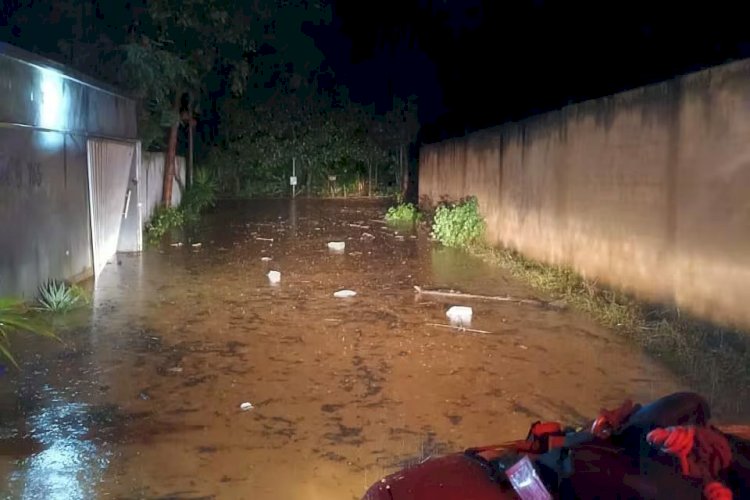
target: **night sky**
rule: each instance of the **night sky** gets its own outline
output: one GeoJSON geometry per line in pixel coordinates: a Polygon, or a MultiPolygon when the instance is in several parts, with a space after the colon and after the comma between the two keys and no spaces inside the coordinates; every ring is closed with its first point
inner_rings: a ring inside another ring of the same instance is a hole
{"type": "Polygon", "coordinates": [[[420,113],[424,126],[422,139],[429,141],[521,118],[583,100],[599,97],[750,55],[750,18],[737,3],[705,2],[692,5],[682,2],[635,1],[623,2],[586,2],[538,0],[509,1],[487,0],[414,0],[367,2],[344,0],[335,3],[333,25],[315,36],[340,82],[348,86],[354,99],[364,103],[374,102],[381,108],[387,106],[393,94],[405,97],[412,93],[419,97],[420,113]]]}
{"type": "MultiPolygon", "coordinates": [[[[423,127],[421,140],[428,142],[562,107],[567,104],[604,96],[739,58],[750,57],[750,18],[740,2],[706,2],[698,3],[634,0],[626,2],[539,0],[381,0],[374,2],[334,0],[333,24],[305,29],[325,55],[327,65],[335,72],[337,83],[347,86],[353,99],[363,104],[374,103],[381,112],[389,109],[394,95],[404,98],[417,95],[423,127]]],[[[14,28],[0,21],[0,33],[7,41],[26,47],[56,47],[55,26],[27,28],[22,39],[13,39],[14,28]]],[[[32,5],[54,5],[54,1],[1,0],[0,17],[32,5]]]]}

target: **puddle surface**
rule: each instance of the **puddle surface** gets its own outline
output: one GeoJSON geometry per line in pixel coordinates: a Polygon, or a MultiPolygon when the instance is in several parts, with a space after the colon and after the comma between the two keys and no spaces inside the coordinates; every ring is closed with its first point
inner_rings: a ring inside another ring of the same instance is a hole
{"type": "Polygon", "coordinates": [[[14,344],[24,364],[22,373],[8,373],[0,388],[0,471],[5,498],[85,499],[92,498],[153,499],[247,498],[260,499],[354,499],[382,475],[432,455],[523,436],[534,419],[553,419],[577,423],[630,396],[641,402],[683,387],[666,369],[617,337],[576,313],[523,304],[453,300],[415,295],[413,285],[481,294],[534,297],[531,291],[502,272],[458,252],[437,248],[423,236],[386,228],[380,221],[385,207],[374,202],[281,200],[232,204],[209,216],[185,243],[113,259],[96,285],[93,308],[68,317],[62,345],[32,339],[14,344]],[[452,304],[473,306],[472,329],[490,333],[458,332],[447,327],[446,311],[452,304]],[[333,293],[346,288],[358,292],[354,298],[333,298],[333,293]],[[345,241],[343,254],[328,250],[329,241],[345,241]],[[272,270],[281,272],[281,282],[273,286],[266,275],[272,270]],[[247,412],[239,408],[246,401],[255,407],[247,412]]]}

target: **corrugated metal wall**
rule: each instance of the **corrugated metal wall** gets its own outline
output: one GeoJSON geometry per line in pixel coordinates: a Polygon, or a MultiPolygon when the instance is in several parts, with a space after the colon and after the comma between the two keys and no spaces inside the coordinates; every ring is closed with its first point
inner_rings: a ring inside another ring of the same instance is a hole
{"type": "Polygon", "coordinates": [[[98,276],[108,261],[116,252],[125,205],[130,174],[135,156],[135,148],[133,144],[116,142],[108,140],[88,140],[88,163],[91,221],[91,233],[93,256],[94,275],[98,276]]]}
{"type": "Polygon", "coordinates": [[[86,140],[79,136],[64,133],[39,131],[32,128],[4,128],[0,126],[0,295],[34,296],[38,285],[50,278],[61,279],[84,277],[92,272],[91,245],[89,234],[89,221],[86,140]]]}
{"type": "Polygon", "coordinates": [[[139,199],[141,160],[141,146],[139,142],[135,146],[135,155],[130,172],[129,177],[128,187],[126,195],[126,201],[117,249],[118,252],[140,252],[143,248],[142,235],[143,237],[143,223],[140,203],[139,199]]]}
{"type": "Polygon", "coordinates": [[[7,44],[0,42],[0,123],[28,126],[36,128],[119,139],[137,140],[137,123],[135,102],[120,95],[99,82],[87,81],[81,76],[71,76],[73,71],[7,44]]]}
{"type": "MultiPolygon", "coordinates": [[[[161,201],[164,163],[164,153],[149,153],[140,161],[135,102],[104,85],[40,57],[0,42],[0,295],[16,295],[28,298],[36,296],[38,285],[50,279],[76,280],[99,272],[117,250],[141,251],[141,229],[161,201]],[[127,216],[123,221],[127,190],[132,191],[127,216]]],[[[181,200],[185,176],[185,158],[178,158],[172,203],[176,206],[181,200]]]]}
{"type": "MultiPolygon", "coordinates": [[[[129,144],[131,149],[137,144],[136,111],[135,102],[94,81],[73,73],[52,62],[0,42],[0,296],[13,295],[29,298],[35,295],[40,284],[49,279],[79,279],[93,273],[88,177],[87,139],[108,137],[129,144]]],[[[128,163],[124,167],[127,175],[130,168],[128,163]]],[[[117,203],[122,212],[122,198],[117,203]]]]}

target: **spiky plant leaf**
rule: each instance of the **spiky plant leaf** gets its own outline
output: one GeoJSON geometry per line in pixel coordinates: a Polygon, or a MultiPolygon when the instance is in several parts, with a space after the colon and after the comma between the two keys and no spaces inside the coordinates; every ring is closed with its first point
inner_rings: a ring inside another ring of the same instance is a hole
{"type": "Polygon", "coordinates": [[[0,298],[0,358],[4,358],[17,368],[18,364],[10,351],[10,334],[17,332],[24,332],[58,340],[58,338],[41,320],[28,316],[29,311],[25,304],[20,300],[12,298],[0,298]]]}

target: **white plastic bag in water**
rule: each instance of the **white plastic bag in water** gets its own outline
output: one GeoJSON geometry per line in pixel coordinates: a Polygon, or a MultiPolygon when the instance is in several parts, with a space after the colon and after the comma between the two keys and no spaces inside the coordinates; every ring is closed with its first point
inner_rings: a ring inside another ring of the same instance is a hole
{"type": "Polygon", "coordinates": [[[277,271],[273,270],[267,274],[268,279],[271,284],[276,284],[280,283],[281,277],[281,273],[277,271]]]}
{"type": "Polygon", "coordinates": [[[460,326],[467,326],[471,323],[473,312],[472,308],[467,306],[453,306],[448,309],[446,314],[452,324],[460,326]]]}
{"type": "Polygon", "coordinates": [[[335,252],[343,252],[345,249],[345,242],[341,241],[336,241],[332,242],[329,242],[327,247],[331,250],[335,252]]]}
{"type": "Polygon", "coordinates": [[[345,290],[340,290],[334,293],[334,297],[339,298],[348,298],[353,297],[357,295],[356,291],[344,289],[345,290]]]}

